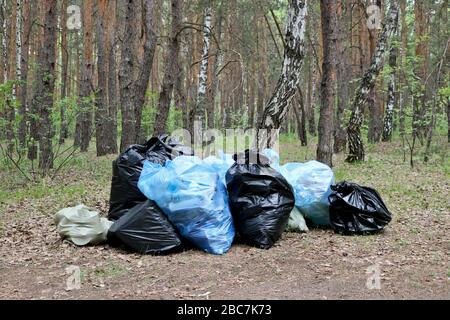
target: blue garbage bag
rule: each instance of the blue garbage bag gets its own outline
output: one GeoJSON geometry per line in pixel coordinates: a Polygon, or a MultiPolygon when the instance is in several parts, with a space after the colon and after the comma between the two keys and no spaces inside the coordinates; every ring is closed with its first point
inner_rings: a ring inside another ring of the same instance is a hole
{"type": "Polygon", "coordinates": [[[214,166],[197,157],[182,156],[172,160],[168,160],[164,167],[158,164],[145,161],[138,185],[141,192],[150,199],[156,202],[183,237],[204,251],[214,254],[222,254],[228,251],[233,241],[235,233],[233,222],[229,207],[226,188],[214,166]]]}
{"type": "Polygon", "coordinates": [[[274,150],[268,149],[263,152],[271,160],[271,166],[282,174],[294,189],[295,200],[295,204],[304,216],[310,220],[314,224],[320,226],[330,226],[329,207],[329,202],[328,197],[331,193],[331,187],[334,183],[334,175],[332,169],[328,166],[315,160],[304,163],[287,163],[281,167],[279,164],[279,156],[274,150]]]}

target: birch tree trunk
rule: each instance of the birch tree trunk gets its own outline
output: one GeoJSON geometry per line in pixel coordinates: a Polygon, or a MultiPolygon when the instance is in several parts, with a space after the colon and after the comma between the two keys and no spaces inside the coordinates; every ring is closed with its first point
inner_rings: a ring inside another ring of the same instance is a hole
{"type": "Polygon", "coordinates": [[[389,73],[387,105],[384,119],[382,141],[385,142],[391,141],[392,134],[393,130],[393,116],[395,100],[396,85],[395,87],[396,79],[397,64],[398,50],[398,45],[393,45],[390,50],[389,59],[390,75],[389,73]]]}
{"type": "Polygon", "coordinates": [[[307,11],[307,0],[289,0],[288,17],[286,27],[284,56],[283,63],[282,72],[271,98],[266,106],[259,126],[257,143],[258,148],[261,150],[267,147],[272,147],[275,142],[272,134],[261,135],[260,129],[264,129],[268,132],[273,129],[278,130],[283,119],[289,109],[290,102],[297,90],[297,86],[299,82],[300,71],[303,63],[305,42],[305,26],[307,11]]]}
{"type": "Polygon", "coordinates": [[[158,111],[155,118],[154,135],[157,135],[165,133],[167,128],[167,120],[169,115],[175,81],[177,76],[179,48],[178,33],[181,28],[181,20],[182,4],[180,0],[171,0],[171,15],[172,19],[170,36],[168,40],[168,44],[167,53],[165,59],[165,66],[164,77],[157,108],[158,111]]]}
{"type": "Polygon", "coordinates": [[[202,141],[201,129],[206,127],[205,118],[206,120],[206,93],[208,77],[209,54],[210,50],[211,34],[212,10],[209,2],[204,11],[203,32],[203,47],[199,72],[198,77],[198,85],[196,103],[194,113],[194,121],[192,125],[194,136],[194,141],[202,141]],[[197,129],[195,125],[196,121],[198,125],[197,129]]]}
{"type": "Polygon", "coordinates": [[[360,161],[364,161],[365,155],[364,146],[361,137],[361,127],[363,120],[363,108],[369,96],[370,92],[375,85],[377,77],[383,67],[384,57],[388,44],[388,40],[394,33],[396,29],[398,20],[398,1],[392,1],[386,19],[382,32],[379,36],[377,44],[370,67],[366,70],[359,86],[356,91],[352,104],[352,114],[348,124],[347,130],[349,150],[349,153],[346,161],[351,162],[360,161]]]}
{"type": "Polygon", "coordinates": [[[28,93],[27,87],[28,85],[28,66],[30,43],[30,37],[32,29],[31,4],[30,0],[23,3],[22,15],[23,13],[23,21],[21,43],[22,48],[21,53],[21,79],[22,83],[20,92],[19,97],[20,104],[19,111],[20,119],[18,133],[20,144],[22,147],[26,147],[27,129],[27,121],[28,101],[27,97],[28,93]]]}
{"type": "Polygon", "coordinates": [[[336,73],[337,45],[336,47],[338,29],[337,22],[337,6],[335,1],[320,0],[320,5],[322,28],[323,50],[322,80],[321,85],[321,100],[320,115],[318,127],[318,137],[317,160],[331,167],[332,165],[333,145],[334,115],[336,95],[336,73]]]}

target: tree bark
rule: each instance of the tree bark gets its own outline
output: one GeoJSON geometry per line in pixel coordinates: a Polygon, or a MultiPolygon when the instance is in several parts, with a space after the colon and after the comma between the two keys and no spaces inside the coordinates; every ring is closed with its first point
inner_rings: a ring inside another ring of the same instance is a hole
{"type": "Polygon", "coordinates": [[[117,87],[116,49],[116,30],[117,26],[116,13],[116,1],[107,1],[107,7],[108,23],[106,36],[108,59],[108,101],[108,116],[106,126],[106,138],[108,141],[108,152],[115,155],[118,151],[117,142],[118,137],[117,126],[118,126],[117,119],[119,95],[120,93],[117,87]]]}
{"type": "Polygon", "coordinates": [[[146,95],[149,83],[156,46],[156,35],[153,29],[153,12],[154,0],[144,0],[143,4],[144,6],[143,27],[145,36],[145,40],[143,50],[143,59],[140,64],[140,68],[135,86],[135,96],[136,100],[135,103],[136,135],[135,141],[139,143],[144,143],[146,137],[141,127],[142,113],[145,103],[146,95]]]}
{"type": "Polygon", "coordinates": [[[201,129],[206,127],[205,119],[206,117],[206,92],[208,77],[208,64],[209,66],[208,58],[210,50],[211,34],[211,20],[212,10],[209,2],[204,11],[203,32],[203,47],[199,72],[198,77],[198,83],[197,96],[192,126],[194,137],[194,141],[202,141],[201,129]],[[195,126],[195,122],[199,123],[198,124],[197,129],[195,126]]]}
{"type": "Polygon", "coordinates": [[[414,4],[415,23],[414,21],[416,43],[415,54],[417,61],[415,64],[414,74],[418,77],[419,83],[415,93],[413,107],[413,138],[418,139],[422,143],[425,127],[424,123],[426,110],[426,103],[428,99],[428,92],[426,87],[426,83],[428,74],[429,42],[429,31],[428,0],[416,0],[414,4]]]}
{"type": "Polygon", "coordinates": [[[221,49],[219,45],[221,44],[222,34],[223,4],[218,10],[216,22],[216,39],[218,42],[216,45],[216,51],[215,55],[213,59],[213,66],[211,69],[211,84],[207,90],[207,94],[206,99],[208,108],[207,109],[207,124],[208,128],[215,128],[215,107],[216,95],[218,87],[218,79],[217,74],[219,66],[221,55],[221,49]]]}
{"type": "Polygon", "coordinates": [[[323,52],[324,54],[322,69],[321,96],[320,119],[319,117],[318,135],[317,160],[332,167],[333,144],[334,112],[335,108],[336,92],[335,88],[336,84],[336,69],[337,49],[336,45],[337,39],[337,7],[335,1],[321,0],[320,4],[322,25],[323,52]]]}
{"type": "Polygon", "coordinates": [[[126,6],[124,20],[125,18],[124,34],[121,51],[121,61],[119,74],[120,90],[120,100],[122,115],[122,130],[120,146],[120,152],[124,151],[128,146],[136,142],[136,118],[134,100],[135,102],[134,81],[134,69],[137,68],[134,47],[137,35],[137,29],[134,23],[135,16],[137,15],[136,5],[137,7],[136,0],[128,0],[125,4],[126,6]]]}
{"type": "Polygon", "coordinates": [[[45,175],[53,166],[53,161],[52,138],[54,134],[52,126],[51,117],[53,102],[53,96],[55,80],[55,52],[57,36],[57,0],[47,0],[43,2],[44,8],[44,26],[43,45],[40,46],[37,59],[38,67],[36,77],[37,89],[33,101],[39,116],[39,128],[38,132],[40,153],[39,154],[39,167],[45,175]]]}
{"type": "Polygon", "coordinates": [[[97,42],[97,69],[99,74],[96,101],[95,123],[96,131],[96,146],[97,156],[101,156],[112,153],[109,147],[108,134],[108,99],[108,77],[106,76],[108,73],[108,45],[106,39],[107,28],[108,24],[106,12],[107,10],[107,0],[98,0],[97,25],[97,34],[96,38],[97,42]]]}
{"type": "Polygon", "coordinates": [[[387,105],[384,120],[382,141],[385,142],[391,141],[393,129],[393,116],[395,100],[396,88],[395,84],[396,82],[397,60],[398,54],[398,45],[393,45],[390,50],[389,59],[389,63],[390,71],[388,85],[388,94],[387,105]]]}
{"type": "Polygon", "coordinates": [[[182,19],[181,15],[182,9],[182,5],[180,0],[171,0],[171,13],[172,19],[170,36],[168,40],[168,44],[167,53],[165,59],[165,66],[164,77],[157,108],[158,111],[155,118],[154,135],[157,135],[165,133],[167,129],[167,120],[169,115],[172,98],[172,95],[177,75],[176,73],[178,68],[177,63],[179,52],[179,46],[178,33],[181,28],[181,23],[182,19]]]}
{"type": "Polygon", "coordinates": [[[145,39],[143,51],[143,59],[140,63],[137,61],[136,42],[139,36],[136,27],[135,20],[138,13],[138,4],[136,0],[127,0],[125,14],[125,25],[124,32],[125,36],[122,43],[121,62],[119,76],[121,98],[120,98],[122,110],[122,131],[120,149],[122,151],[129,145],[139,142],[143,142],[144,138],[141,129],[141,122],[142,110],[145,103],[145,95],[147,91],[155,49],[155,42],[156,40],[152,25],[153,0],[144,0],[144,19],[143,23],[144,29],[145,39]],[[137,69],[137,78],[133,77],[137,69]]]}
{"type": "Polygon", "coordinates": [[[83,3],[83,41],[84,45],[83,52],[83,59],[80,86],[81,111],[80,118],[80,152],[87,152],[88,150],[91,137],[92,123],[92,109],[93,101],[91,101],[93,89],[93,12],[93,0],[85,0],[83,3]]]}
{"type": "Polygon", "coordinates": [[[364,146],[361,137],[361,127],[363,120],[363,108],[368,98],[369,93],[375,85],[377,77],[383,66],[384,56],[387,46],[388,39],[392,36],[396,29],[398,18],[398,1],[392,1],[390,7],[383,29],[378,39],[377,45],[369,69],[365,72],[360,84],[356,91],[352,106],[352,114],[347,129],[349,149],[349,154],[346,161],[351,162],[360,161],[364,161],[365,155],[364,146]]]}
{"type": "MultiPolygon", "coordinates": [[[[285,38],[285,46],[282,72],[272,96],[263,113],[259,129],[271,130],[273,129],[278,130],[285,115],[288,111],[291,100],[297,90],[297,86],[299,82],[299,76],[304,57],[305,37],[305,27],[307,8],[307,0],[289,0],[288,15],[285,38]]],[[[272,135],[268,133],[265,137],[261,137],[258,129],[258,146],[261,151],[266,147],[272,147],[275,142],[272,135]]]]}
{"type": "MultiPolygon", "coordinates": [[[[69,53],[67,43],[67,14],[68,0],[62,0],[61,7],[61,17],[60,21],[61,27],[61,53],[62,59],[61,72],[61,100],[65,99],[67,95],[68,73],[69,53]]],[[[65,113],[66,106],[63,101],[61,104],[60,115],[61,126],[60,131],[59,144],[64,144],[65,140],[68,136],[68,131],[66,118],[65,113]]]]}
{"type": "Polygon", "coordinates": [[[348,100],[350,76],[350,70],[349,49],[347,45],[348,30],[352,30],[348,26],[350,8],[350,4],[345,0],[337,0],[337,11],[338,35],[339,39],[336,44],[338,57],[337,70],[338,70],[337,77],[337,95],[338,97],[335,121],[334,142],[334,153],[337,153],[345,151],[347,140],[344,123],[344,114],[345,108],[348,104],[348,100]]]}

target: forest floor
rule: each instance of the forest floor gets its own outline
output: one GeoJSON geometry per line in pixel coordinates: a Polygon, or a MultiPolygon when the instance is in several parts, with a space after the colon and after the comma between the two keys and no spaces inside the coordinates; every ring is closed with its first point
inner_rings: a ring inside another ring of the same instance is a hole
{"type": "MultiPolygon", "coordinates": [[[[443,139],[441,146],[435,146],[435,154],[428,165],[417,159],[416,168],[411,169],[408,162],[403,162],[403,154],[399,143],[383,144],[369,147],[365,164],[351,165],[344,163],[342,154],[334,158],[336,181],[347,180],[374,187],[379,191],[394,217],[384,232],[373,236],[346,237],[335,234],[330,230],[314,229],[305,234],[285,233],[280,241],[270,250],[261,250],[240,244],[234,245],[226,255],[216,256],[193,250],[166,256],[141,256],[103,245],[87,247],[78,247],[61,241],[53,223],[53,215],[62,208],[82,203],[95,208],[106,214],[108,207],[112,157],[95,158],[95,151],[78,157],[72,161],[55,180],[28,186],[4,167],[0,172],[0,299],[277,299],[450,299],[450,293],[450,213],[450,172],[448,146],[443,139]],[[66,268],[72,265],[81,267],[81,289],[68,291],[66,268]],[[369,275],[366,271],[377,264],[381,274],[381,289],[369,289],[366,285],[369,275]]],[[[281,146],[283,162],[314,159],[315,146],[301,147],[297,141],[285,139],[281,146]]]]}

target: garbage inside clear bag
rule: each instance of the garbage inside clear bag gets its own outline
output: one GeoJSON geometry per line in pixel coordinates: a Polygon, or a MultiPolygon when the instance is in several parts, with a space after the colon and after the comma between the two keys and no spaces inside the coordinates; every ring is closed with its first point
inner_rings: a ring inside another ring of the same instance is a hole
{"type": "Polygon", "coordinates": [[[164,167],[146,160],[138,184],[139,189],[150,199],[156,202],[182,236],[196,246],[207,252],[215,254],[222,254],[228,251],[231,246],[235,234],[233,220],[229,208],[226,189],[219,174],[210,162],[202,160],[197,157],[181,156],[175,159],[167,161],[164,167]]]}
{"type": "Polygon", "coordinates": [[[314,225],[323,226],[330,226],[329,207],[329,202],[328,197],[331,193],[331,187],[334,183],[334,175],[332,169],[328,166],[315,160],[304,163],[287,163],[281,167],[279,164],[279,156],[274,150],[268,149],[263,152],[270,160],[271,166],[280,172],[292,186],[294,190],[295,199],[295,203],[306,219],[310,220],[314,225]]]}

